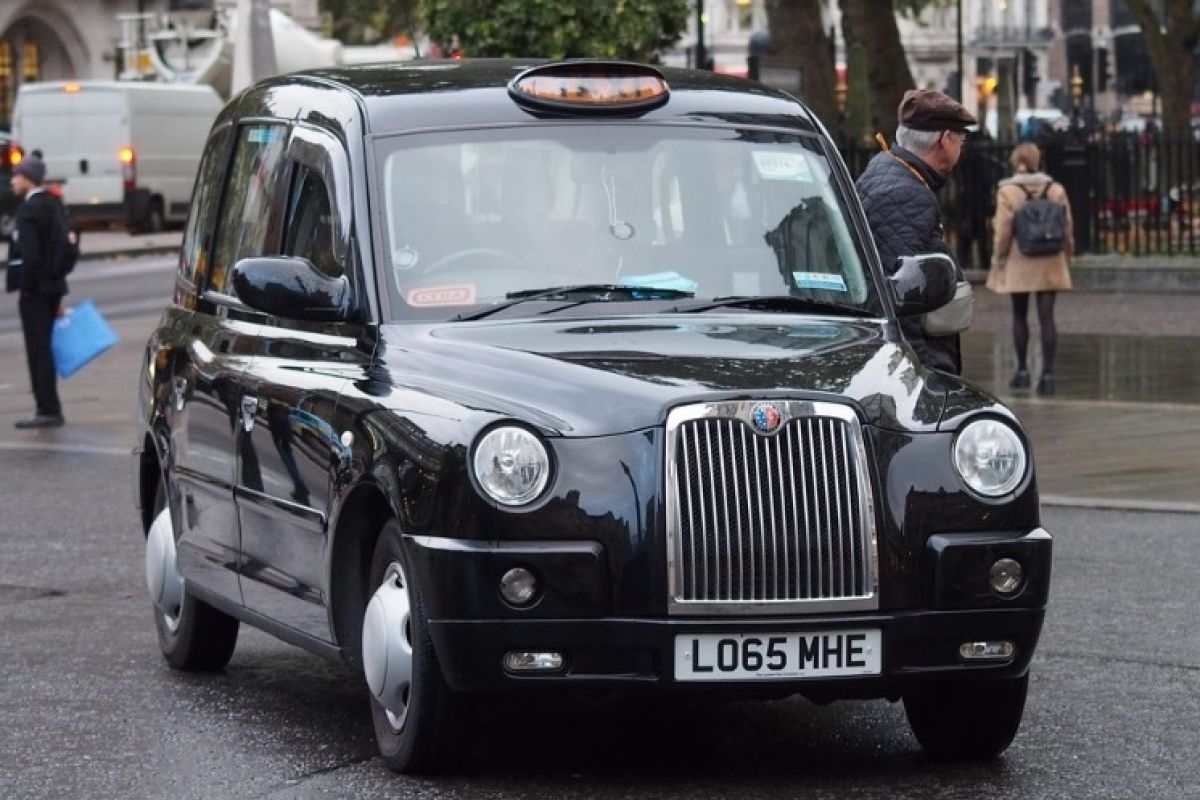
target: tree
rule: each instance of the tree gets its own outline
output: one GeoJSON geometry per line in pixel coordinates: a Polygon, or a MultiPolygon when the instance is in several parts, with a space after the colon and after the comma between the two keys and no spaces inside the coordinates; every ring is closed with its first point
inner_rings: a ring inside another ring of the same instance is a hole
{"type": "Polygon", "coordinates": [[[786,61],[800,65],[803,77],[803,99],[816,115],[832,130],[838,125],[835,91],[836,78],[830,40],[823,25],[822,10],[825,0],[768,0],[766,8],[774,55],[786,61]]]}
{"type": "Polygon", "coordinates": [[[1200,11],[1196,11],[1194,0],[1164,0],[1160,3],[1152,3],[1148,0],[1125,0],[1127,7],[1137,20],[1143,34],[1156,76],[1163,109],[1163,126],[1165,134],[1171,138],[1190,139],[1190,110],[1195,64],[1193,52],[1200,40],[1200,11]],[[1160,20],[1154,9],[1155,5],[1165,7],[1165,20],[1160,20]]]}
{"type": "MultiPolygon", "coordinates": [[[[896,112],[905,92],[915,86],[900,37],[893,0],[841,0],[843,26],[849,44],[861,43],[867,55],[868,79],[872,124],[874,129],[889,134],[894,133],[897,123],[896,112]]],[[[906,9],[915,6],[910,0],[904,0],[906,9]]],[[[918,7],[925,5],[917,2],[918,7]]]]}
{"type": "Polygon", "coordinates": [[[330,20],[329,37],[347,44],[368,44],[380,40],[388,40],[400,34],[405,34],[412,38],[415,30],[417,0],[320,0],[320,9],[330,20]]]}
{"type": "Polygon", "coordinates": [[[551,58],[588,57],[639,60],[653,60],[658,52],[674,44],[685,29],[691,4],[686,0],[519,0],[418,0],[424,29],[433,40],[445,44],[457,39],[465,55],[472,57],[545,57],[551,58]]]}

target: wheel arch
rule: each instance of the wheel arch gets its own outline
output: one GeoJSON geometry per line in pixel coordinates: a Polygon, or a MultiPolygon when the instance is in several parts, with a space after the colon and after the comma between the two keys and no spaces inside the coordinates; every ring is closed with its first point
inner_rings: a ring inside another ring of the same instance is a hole
{"type": "Polygon", "coordinates": [[[330,618],[335,640],[342,652],[344,661],[356,670],[362,667],[360,647],[362,618],[368,599],[366,584],[375,544],[384,525],[397,516],[384,488],[373,482],[365,481],[353,488],[341,506],[334,529],[330,563],[330,618]]]}
{"type": "Polygon", "coordinates": [[[137,488],[143,535],[147,534],[153,521],[155,497],[159,481],[165,477],[162,458],[154,436],[148,431],[144,437],[138,462],[137,488]]]}

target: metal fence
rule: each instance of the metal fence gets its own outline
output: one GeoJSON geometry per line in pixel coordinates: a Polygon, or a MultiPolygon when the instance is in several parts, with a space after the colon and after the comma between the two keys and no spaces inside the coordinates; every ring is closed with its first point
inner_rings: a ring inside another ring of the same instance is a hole
{"type": "MultiPolygon", "coordinates": [[[[1072,206],[1076,252],[1094,254],[1200,256],[1200,142],[1194,140],[1172,141],[1155,135],[1107,134],[1084,138],[1070,135],[1047,136],[1037,142],[1042,151],[1042,168],[1065,187],[1072,206]]],[[[987,141],[969,142],[941,197],[947,240],[963,265],[987,268],[990,256],[996,184],[1011,173],[1008,159],[1013,146],[987,141]]],[[[879,148],[850,145],[841,149],[851,173],[857,177],[879,148]]]]}

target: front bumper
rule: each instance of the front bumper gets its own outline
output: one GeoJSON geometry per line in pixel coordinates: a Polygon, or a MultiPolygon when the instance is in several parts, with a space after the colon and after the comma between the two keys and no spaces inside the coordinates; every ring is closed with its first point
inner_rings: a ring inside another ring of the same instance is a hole
{"type": "Polygon", "coordinates": [[[604,687],[657,685],[692,690],[709,684],[676,682],[673,672],[675,635],[694,633],[727,633],[734,634],[879,628],[883,636],[882,672],[879,676],[821,678],[802,680],[752,680],[735,682],[743,688],[773,692],[783,688],[825,699],[856,697],[894,697],[920,682],[952,673],[992,678],[1020,676],[1026,672],[1043,623],[1044,608],[976,611],[916,611],[887,614],[728,620],[630,619],[575,620],[433,621],[430,626],[435,649],[448,684],[460,691],[494,691],[536,686],[604,687]],[[504,654],[514,650],[557,651],[565,656],[563,670],[552,674],[513,675],[503,669],[504,654]],[[963,641],[1006,639],[1017,645],[1013,658],[1005,663],[965,664],[957,653],[963,641]]]}
{"type": "MultiPolygon", "coordinates": [[[[1041,631],[1049,587],[1053,539],[1045,530],[932,535],[920,554],[921,608],[887,608],[889,574],[880,573],[881,607],[878,611],[776,616],[668,617],[664,589],[662,607],[638,613],[619,612],[621,592],[609,582],[609,556],[597,542],[473,542],[410,536],[410,550],[440,665],[451,687],[465,691],[492,691],[534,686],[684,686],[674,676],[675,637],[687,634],[749,634],[878,629],[882,638],[881,672],[878,676],[738,681],[735,685],[754,690],[802,692],[815,698],[895,697],[919,682],[950,674],[1016,678],[1026,672],[1041,631]],[[497,592],[502,572],[519,564],[543,578],[542,595],[530,609],[519,610],[505,604],[497,592]],[[563,654],[564,665],[558,672],[513,674],[504,669],[504,656],[511,651],[553,651],[563,654]],[[1025,570],[1025,582],[1015,596],[1000,598],[988,588],[988,569],[999,558],[1016,558],[1025,570]],[[964,642],[1007,640],[1016,645],[1012,658],[1001,662],[965,662],[958,653],[964,642]]],[[[687,681],[689,687],[713,685],[687,681]]]]}

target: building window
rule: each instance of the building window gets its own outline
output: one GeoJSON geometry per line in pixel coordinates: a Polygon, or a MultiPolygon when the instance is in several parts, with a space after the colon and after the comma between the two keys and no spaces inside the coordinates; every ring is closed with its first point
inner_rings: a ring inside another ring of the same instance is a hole
{"type": "Polygon", "coordinates": [[[9,119],[11,111],[13,86],[13,67],[12,48],[10,43],[6,41],[0,41],[0,123],[6,127],[10,124],[9,119]]]}
{"type": "Polygon", "coordinates": [[[24,44],[22,60],[22,77],[24,82],[34,82],[40,80],[40,56],[37,42],[29,41],[24,44]]]}
{"type": "Polygon", "coordinates": [[[754,8],[752,0],[726,0],[725,7],[726,26],[729,33],[746,33],[752,31],[754,27],[754,8]]]}

